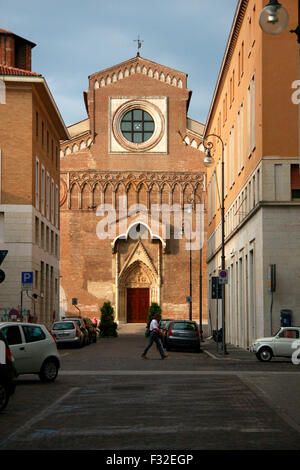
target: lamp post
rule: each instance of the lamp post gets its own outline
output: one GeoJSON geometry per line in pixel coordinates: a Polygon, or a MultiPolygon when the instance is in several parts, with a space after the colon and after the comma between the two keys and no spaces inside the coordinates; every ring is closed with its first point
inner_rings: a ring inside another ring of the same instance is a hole
{"type": "MultiPolygon", "coordinates": [[[[191,241],[190,239],[189,246],[189,297],[187,298],[189,305],[189,320],[192,320],[192,258],[191,245],[191,241]]],[[[184,229],[184,224],[182,224],[182,234],[184,233],[185,227],[184,229]]],[[[189,227],[190,232],[191,234],[192,227],[189,227]]]]}
{"type": "MultiPolygon", "coordinates": [[[[269,2],[262,10],[259,17],[259,23],[261,28],[265,33],[275,35],[282,33],[286,29],[288,25],[289,19],[289,15],[286,9],[276,0],[270,0],[269,2]]],[[[299,64],[298,63],[299,70],[298,75],[300,81],[300,0],[298,0],[298,25],[295,30],[290,30],[291,33],[295,33],[297,37],[298,46],[298,50],[299,64]]],[[[298,148],[299,168],[300,172],[300,102],[298,105],[298,148]]]]}
{"type": "MultiPolygon", "coordinates": [[[[203,337],[202,318],[202,245],[203,241],[201,236],[200,242],[199,257],[199,321],[200,337],[200,341],[203,341],[203,337]]],[[[188,197],[188,202],[193,205],[194,209],[196,204],[196,199],[198,198],[200,205],[202,201],[201,198],[198,194],[194,193],[188,197]]],[[[202,234],[202,231],[203,227],[200,227],[201,232],[202,234]]]]}
{"type": "MultiPolygon", "coordinates": [[[[202,144],[206,153],[204,160],[205,167],[210,167],[214,165],[214,160],[211,154],[211,150],[214,146],[213,142],[206,140],[210,137],[215,137],[221,142],[222,148],[221,173],[221,238],[222,242],[221,247],[221,269],[225,271],[225,220],[224,197],[224,143],[222,139],[219,135],[213,133],[204,136],[202,144]]],[[[226,342],[225,337],[226,333],[225,326],[225,286],[226,285],[222,284],[222,343],[223,355],[228,354],[226,347],[226,342]]]]}

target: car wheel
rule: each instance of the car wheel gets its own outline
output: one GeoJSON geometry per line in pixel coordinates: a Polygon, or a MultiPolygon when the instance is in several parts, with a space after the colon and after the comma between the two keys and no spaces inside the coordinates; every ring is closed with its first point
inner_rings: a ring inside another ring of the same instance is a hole
{"type": "Polygon", "coordinates": [[[9,395],[7,387],[5,387],[5,385],[0,383],[0,413],[3,409],[4,410],[8,403],[9,399],[9,395]]]}
{"type": "Polygon", "coordinates": [[[265,347],[261,349],[260,350],[256,355],[259,360],[263,362],[267,362],[271,360],[273,355],[272,350],[269,348],[265,347]]]}
{"type": "Polygon", "coordinates": [[[45,362],[44,363],[39,374],[40,380],[44,382],[50,382],[55,380],[58,374],[58,366],[55,360],[50,359],[45,362]]]}

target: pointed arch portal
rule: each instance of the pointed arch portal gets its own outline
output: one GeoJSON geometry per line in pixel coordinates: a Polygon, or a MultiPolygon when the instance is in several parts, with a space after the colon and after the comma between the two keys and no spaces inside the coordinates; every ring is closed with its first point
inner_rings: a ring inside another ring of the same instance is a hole
{"type": "Polygon", "coordinates": [[[121,244],[131,244],[131,250],[128,254],[127,259],[123,266],[119,266],[119,250],[120,246],[119,243],[114,244],[114,249],[116,263],[115,294],[117,319],[121,322],[134,323],[146,323],[148,315],[149,307],[152,302],[160,303],[160,299],[161,279],[160,272],[162,244],[159,239],[151,240],[155,245],[155,257],[151,256],[143,243],[142,239],[138,239],[132,246],[132,241],[123,237],[120,241],[121,244]]]}

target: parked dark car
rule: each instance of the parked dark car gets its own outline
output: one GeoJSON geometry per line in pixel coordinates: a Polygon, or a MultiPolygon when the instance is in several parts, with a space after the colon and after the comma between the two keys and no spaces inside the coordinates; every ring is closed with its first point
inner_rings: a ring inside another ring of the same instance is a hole
{"type": "Polygon", "coordinates": [[[174,319],[161,319],[159,325],[159,329],[164,347],[166,347],[166,346],[165,342],[168,330],[168,325],[169,327],[170,322],[174,321],[174,319]]]}
{"type": "Polygon", "coordinates": [[[4,335],[0,331],[0,339],[5,345],[5,363],[0,363],[0,412],[5,409],[8,403],[10,396],[14,394],[16,385],[16,381],[17,373],[14,358],[11,352],[6,339],[4,335]]]}
{"type": "Polygon", "coordinates": [[[172,348],[177,349],[192,349],[196,351],[196,352],[200,352],[200,338],[199,329],[197,323],[193,321],[185,320],[175,320],[170,322],[168,326],[168,330],[164,341],[166,349],[169,350],[172,348]]]}
{"type": "Polygon", "coordinates": [[[94,324],[90,318],[83,318],[84,323],[89,335],[89,340],[90,344],[91,342],[96,343],[98,334],[96,325],[94,324]]]}

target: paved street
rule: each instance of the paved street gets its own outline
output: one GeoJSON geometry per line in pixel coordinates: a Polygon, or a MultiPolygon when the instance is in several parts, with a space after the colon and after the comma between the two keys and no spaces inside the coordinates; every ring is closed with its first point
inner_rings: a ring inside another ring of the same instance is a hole
{"type": "Polygon", "coordinates": [[[259,363],[251,353],[229,348],[230,355],[225,358],[215,353],[216,344],[203,344],[204,353],[177,352],[171,351],[168,359],[162,361],[154,345],[150,351],[148,360],[142,360],[140,355],[147,341],[143,335],[143,328],[139,325],[122,325],[117,338],[103,339],[83,349],[60,349],[62,364],[58,379],[52,384],[42,384],[36,376],[23,376],[18,379],[17,389],[7,408],[0,416],[0,449],[86,449],[151,450],[272,449],[277,450],[300,449],[300,412],[299,408],[300,368],[287,360],[274,360],[267,364],[259,363]]]}

